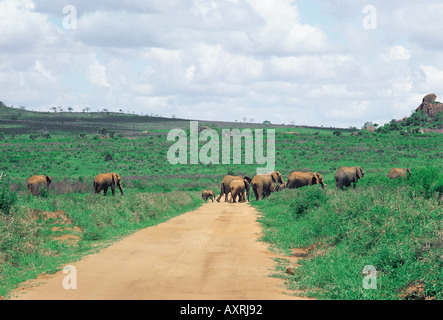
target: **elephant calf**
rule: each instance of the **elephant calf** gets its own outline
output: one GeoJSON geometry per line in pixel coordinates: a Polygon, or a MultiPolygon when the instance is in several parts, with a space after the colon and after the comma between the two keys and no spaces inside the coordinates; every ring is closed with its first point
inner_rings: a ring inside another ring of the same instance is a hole
{"type": "Polygon", "coordinates": [[[52,180],[49,176],[45,175],[35,175],[31,177],[30,177],[27,183],[27,191],[34,195],[38,195],[40,192],[42,187],[45,187],[47,191],[52,181],[52,180]]]}
{"type": "Polygon", "coordinates": [[[95,193],[98,194],[103,190],[103,195],[106,196],[108,188],[111,187],[112,195],[115,195],[115,187],[116,185],[119,189],[122,195],[123,195],[123,188],[121,184],[121,178],[118,174],[114,173],[103,173],[105,174],[100,174],[95,177],[93,184],[95,193]]]}
{"type": "Polygon", "coordinates": [[[338,169],[334,177],[336,182],[336,188],[350,187],[351,183],[353,183],[353,187],[355,188],[358,181],[360,179],[364,177],[364,172],[362,168],[355,166],[357,167],[342,167],[338,169]]]}
{"type": "Polygon", "coordinates": [[[238,180],[236,179],[242,180],[248,178],[246,179],[251,179],[248,177],[227,175],[222,179],[221,186],[221,190],[220,194],[217,198],[216,200],[218,203],[223,196],[224,194],[225,198],[225,202],[228,202],[228,194],[231,193],[230,184],[233,180],[238,180]]]}
{"type": "Polygon", "coordinates": [[[232,180],[230,184],[230,188],[232,197],[232,202],[236,204],[237,197],[238,195],[238,202],[245,202],[246,200],[246,196],[244,195],[247,195],[247,200],[249,203],[250,185],[252,179],[248,177],[243,177],[245,178],[241,179],[232,180]]]}
{"type": "Polygon", "coordinates": [[[388,177],[392,179],[396,179],[401,177],[404,178],[411,176],[411,170],[408,168],[392,168],[388,173],[388,177]]]}
{"type": "Polygon", "coordinates": [[[215,192],[211,190],[204,190],[202,193],[202,199],[205,201],[207,201],[208,198],[212,200],[212,202],[214,202],[215,196],[215,192]]]}

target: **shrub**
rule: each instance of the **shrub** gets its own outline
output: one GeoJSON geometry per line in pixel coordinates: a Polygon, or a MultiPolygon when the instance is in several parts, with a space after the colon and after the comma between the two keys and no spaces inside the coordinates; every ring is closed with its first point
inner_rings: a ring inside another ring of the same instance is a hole
{"type": "Polygon", "coordinates": [[[6,179],[7,175],[3,175],[3,173],[0,173],[0,212],[4,214],[9,215],[11,209],[16,202],[17,202],[18,198],[17,194],[11,188],[11,182],[6,179]]]}
{"type": "Polygon", "coordinates": [[[427,199],[437,196],[441,197],[443,193],[443,176],[438,168],[428,167],[430,168],[423,168],[414,170],[413,174],[408,181],[408,183],[412,188],[410,193],[410,197],[418,196],[422,196],[427,199]]]}
{"type": "Polygon", "coordinates": [[[291,212],[296,216],[300,216],[304,214],[310,210],[319,207],[327,201],[327,197],[326,193],[322,190],[316,187],[306,187],[300,190],[301,195],[294,198],[290,204],[291,212]]]}

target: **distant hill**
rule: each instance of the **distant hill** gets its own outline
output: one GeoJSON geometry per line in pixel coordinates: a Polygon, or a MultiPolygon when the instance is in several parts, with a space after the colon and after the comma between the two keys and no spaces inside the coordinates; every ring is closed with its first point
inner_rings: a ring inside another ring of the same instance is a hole
{"type": "Polygon", "coordinates": [[[422,100],[422,102],[409,117],[405,117],[400,120],[392,120],[387,124],[377,129],[376,132],[385,133],[392,131],[398,131],[403,134],[408,133],[424,133],[428,132],[443,133],[443,103],[436,101],[437,96],[434,94],[427,94],[422,100]]]}
{"type": "MultiPolygon", "coordinates": [[[[164,117],[132,114],[111,112],[43,112],[31,111],[20,108],[15,108],[9,107],[0,102],[0,131],[6,134],[33,134],[41,132],[48,132],[52,133],[59,132],[68,132],[76,134],[84,133],[89,134],[96,134],[103,128],[112,131],[116,134],[123,134],[126,136],[139,136],[144,135],[148,132],[163,130],[169,130],[173,128],[189,128],[189,122],[194,119],[169,118],[164,117]]],[[[214,128],[248,128],[252,129],[259,128],[292,128],[302,128],[306,130],[314,129],[319,131],[326,130],[340,130],[345,132],[353,130],[346,128],[316,127],[315,126],[272,124],[270,122],[264,123],[230,122],[201,120],[197,120],[201,128],[207,127],[214,128]]]]}

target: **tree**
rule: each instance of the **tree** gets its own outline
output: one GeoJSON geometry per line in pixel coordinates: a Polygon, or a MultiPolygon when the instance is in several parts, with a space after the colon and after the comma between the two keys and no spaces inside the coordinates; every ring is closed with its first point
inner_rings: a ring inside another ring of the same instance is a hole
{"type": "Polygon", "coordinates": [[[367,122],[363,125],[362,130],[369,129],[369,128],[374,126],[374,125],[373,123],[368,121],[369,122],[367,122]]]}
{"type": "Polygon", "coordinates": [[[102,136],[106,136],[108,132],[108,129],[104,128],[101,128],[98,133],[102,136]]]}
{"type": "Polygon", "coordinates": [[[333,133],[333,135],[337,136],[341,136],[342,134],[342,132],[337,130],[336,129],[333,133]]]}
{"type": "Polygon", "coordinates": [[[71,112],[73,111],[73,108],[72,107],[68,107],[68,111],[71,112]]]}

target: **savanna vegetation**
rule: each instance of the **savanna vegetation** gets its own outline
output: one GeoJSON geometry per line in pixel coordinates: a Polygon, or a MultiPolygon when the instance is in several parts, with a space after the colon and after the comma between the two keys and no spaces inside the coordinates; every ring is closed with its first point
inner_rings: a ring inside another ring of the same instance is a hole
{"type": "MultiPolygon", "coordinates": [[[[305,294],[328,299],[401,299],[408,288],[418,287],[417,298],[442,298],[442,212],[441,208],[442,178],[442,136],[434,133],[404,135],[401,130],[378,130],[351,136],[353,130],[332,128],[305,128],[264,124],[200,122],[200,126],[215,129],[220,135],[223,128],[275,129],[276,135],[276,167],[285,181],[292,170],[321,172],[327,186],[324,191],[315,186],[292,190],[285,189],[260,202],[251,197],[251,202],[261,213],[260,220],[264,228],[264,240],[272,244],[275,249],[291,255],[294,248],[309,248],[309,253],[293,276],[285,275],[289,287],[304,290],[305,294]],[[333,174],[340,166],[362,166],[366,175],[355,189],[335,190],[333,174]],[[362,288],[362,270],[365,265],[373,265],[378,270],[377,291],[362,288]],[[391,167],[410,167],[414,175],[408,180],[390,180],[385,176],[391,167]],[[300,135],[286,134],[296,130],[300,135]]],[[[131,232],[154,224],[199,206],[203,202],[199,196],[203,189],[212,189],[218,194],[222,177],[227,174],[254,176],[258,164],[172,165],[165,157],[173,142],[167,141],[167,133],[173,128],[183,128],[189,136],[189,122],[185,120],[111,113],[37,113],[0,106],[0,190],[0,296],[5,296],[17,284],[42,272],[54,273],[63,262],[75,259],[131,232]],[[105,197],[93,194],[92,182],[96,174],[115,171],[121,175],[125,194],[105,197]],[[49,175],[53,180],[48,190],[43,189],[37,198],[26,193],[26,180],[35,173],[49,175]]]]}

